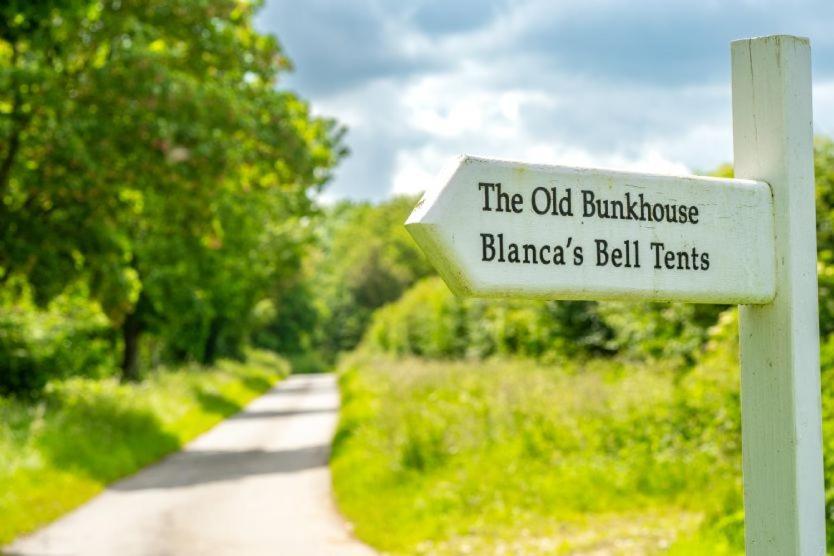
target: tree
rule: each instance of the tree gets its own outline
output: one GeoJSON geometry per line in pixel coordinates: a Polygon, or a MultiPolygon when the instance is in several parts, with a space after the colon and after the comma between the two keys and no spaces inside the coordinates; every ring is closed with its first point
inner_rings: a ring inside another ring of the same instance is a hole
{"type": "Polygon", "coordinates": [[[330,355],[357,345],[369,323],[374,310],[400,297],[404,291],[421,278],[434,273],[403,225],[417,200],[409,197],[398,197],[374,206],[367,203],[342,202],[327,212],[325,225],[319,236],[321,250],[313,279],[322,321],[320,331],[319,345],[330,355]]]}
{"type": "Polygon", "coordinates": [[[124,338],[123,376],[137,377],[140,334],[148,330],[167,335],[175,351],[182,351],[181,332],[193,323],[206,332],[184,351],[209,356],[227,320],[241,320],[270,285],[299,265],[295,235],[284,227],[313,212],[311,194],[322,187],[343,151],[340,145],[342,132],[333,121],[312,117],[306,104],[292,94],[275,90],[278,74],[290,67],[275,38],[255,33],[251,21],[259,4],[237,0],[121,0],[117,1],[41,0],[35,2],[13,1],[0,8],[0,116],[0,281],[22,275],[43,303],[77,280],[84,280],[124,338]],[[255,252],[271,256],[252,258],[255,252]]]}
{"type": "Polygon", "coordinates": [[[820,332],[823,340],[834,333],[834,143],[831,139],[819,137],[815,142],[816,207],[817,211],[817,234],[820,317],[820,332]]]}

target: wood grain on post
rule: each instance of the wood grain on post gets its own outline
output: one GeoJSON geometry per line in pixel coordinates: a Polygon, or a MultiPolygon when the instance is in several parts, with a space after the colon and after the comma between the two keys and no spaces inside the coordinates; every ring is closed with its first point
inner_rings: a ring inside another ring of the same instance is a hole
{"type": "Polygon", "coordinates": [[[732,89],[735,177],[760,180],[769,183],[773,192],[776,257],[776,295],[773,303],[740,307],[742,433],[746,539],[747,554],[823,555],[826,549],[822,448],[817,285],[810,48],[808,39],[787,36],[772,36],[732,42],[732,89]]]}

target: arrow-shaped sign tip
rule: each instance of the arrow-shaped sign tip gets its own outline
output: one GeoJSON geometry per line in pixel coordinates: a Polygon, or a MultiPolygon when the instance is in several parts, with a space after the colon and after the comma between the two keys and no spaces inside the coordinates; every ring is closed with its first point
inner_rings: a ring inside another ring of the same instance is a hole
{"type": "Polygon", "coordinates": [[[448,257],[452,252],[452,246],[448,245],[440,229],[440,225],[443,221],[442,217],[443,207],[440,200],[460,169],[476,158],[466,155],[459,155],[443,168],[434,181],[424,193],[405,223],[407,230],[450,289],[458,296],[471,296],[473,291],[471,279],[461,266],[448,257]]]}

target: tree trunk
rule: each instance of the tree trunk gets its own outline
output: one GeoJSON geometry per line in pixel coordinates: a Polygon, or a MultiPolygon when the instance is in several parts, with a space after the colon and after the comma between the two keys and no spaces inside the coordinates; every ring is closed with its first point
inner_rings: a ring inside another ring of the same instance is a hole
{"type": "MultiPolygon", "coordinates": [[[[23,102],[17,77],[17,72],[13,71],[11,83],[12,101],[11,111],[10,115],[12,123],[10,134],[6,139],[7,147],[4,155],[0,163],[0,197],[8,189],[12,169],[20,147],[21,136],[26,124],[26,119],[20,110],[23,102]]],[[[18,49],[16,41],[12,41],[11,46],[11,68],[16,69],[18,54],[18,49]]]]}
{"type": "Polygon", "coordinates": [[[135,309],[134,311],[127,316],[122,326],[122,332],[124,341],[121,379],[123,382],[132,381],[137,381],[139,378],[139,341],[141,332],[140,319],[135,309]]]}
{"type": "Polygon", "coordinates": [[[222,318],[216,317],[211,320],[208,334],[204,348],[202,363],[205,365],[211,365],[216,361],[219,338],[223,325],[222,318]]]}

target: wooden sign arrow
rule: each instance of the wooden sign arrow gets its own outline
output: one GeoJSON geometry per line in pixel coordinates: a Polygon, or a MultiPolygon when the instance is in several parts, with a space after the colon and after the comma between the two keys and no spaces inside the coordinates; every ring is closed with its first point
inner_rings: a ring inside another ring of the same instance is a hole
{"type": "Polygon", "coordinates": [[[434,189],[427,192],[406,222],[406,227],[451,289],[459,295],[486,297],[517,297],[559,299],[642,299],[733,304],[757,304],[772,301],[775,290],[775,257],[772,195],[768,184],[759,181],[688,176],[679,177],[527,164],[463,156],[449,169],[434,189]]]}

